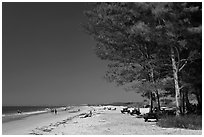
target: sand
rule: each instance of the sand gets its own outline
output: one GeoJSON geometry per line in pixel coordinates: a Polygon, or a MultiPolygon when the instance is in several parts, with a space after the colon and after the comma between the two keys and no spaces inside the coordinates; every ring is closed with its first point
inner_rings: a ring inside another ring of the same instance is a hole
{"type": "Polygon", "coordinates": [[[162,135],[202,135],[202,130],[194,130],[175,128],[164,128],[158,127],[154,121],[150,122],[144,122],[144,118],[136,118],[136,116],[132,116],[128,114],[124,114],[120,113],[122,107],[118,106],[117,107],[113,106],[108,106],[112,108],[116,108],[116,110],[104,110],[104,107],[100,107],[94,106],[92,107],[84,106],[79,108],[81,111],[74,113],[70,113],[67,111],[61,112],[56,115],[50,113],[33,116],[28,117],[24,119],[19,120],[6,123],[3,123],[2,127],[2,131],[3,135],[20,135],[24,134],[37,135],[157,135],[155,134],[162,135]],[[89,115],[91,110],[92,112],[91,117],[85,117],[89,115]]]}

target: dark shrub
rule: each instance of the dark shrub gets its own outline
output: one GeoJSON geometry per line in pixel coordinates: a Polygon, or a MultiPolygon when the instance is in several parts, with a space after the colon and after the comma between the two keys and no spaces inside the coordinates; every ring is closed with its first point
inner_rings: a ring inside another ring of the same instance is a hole
{"type": "Polygon", "coordinates": [[[202,128],[202,116],[200,115],[186,115],[184,116],[165,116],[161,117],[161,119],[157,122],[157,126],[158,125],[162,127],[171,128],[184,128],[188,129],[201,130],[202,128]]]}

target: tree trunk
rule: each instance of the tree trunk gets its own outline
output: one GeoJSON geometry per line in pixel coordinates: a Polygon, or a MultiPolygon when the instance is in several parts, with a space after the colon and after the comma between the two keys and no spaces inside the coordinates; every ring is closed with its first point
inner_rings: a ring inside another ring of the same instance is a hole
{"type": "Polygon", "coordinates": [[[182,93],[182,114],[185,114],[185,96],[184,91],[180,92],[182,93]]]}
{"type": "Polygon", "coordinates": [[[162,110],[160,108],[160,99],[159,94],[157,89],[156,91],[157,100],[158,106],[158,111],[162,110]]]}
{"type": "Polygon", "coordinates": [[[190,103],[188,97],[188,89],[185,93],[185,98],[186,110],[187,113],[190,112],[190,103]]]}
{"type": "MultiPolygon", "coordinates": [[[[153,112],[153,97],[152,92],[151,90],[150,97],[150,113],[153,112]]],[[[150,72],[149,76],[150,74],[150,80],[154,85],[154,75],[153,68],[151,68],[150,72]]]]}
{"type": "Polygon", "coordinates": [[[199,103],[199,113],[202,114],[202,89],[198,91],[200,91],[199,97],[200,95],[200,97],[199,100],[200,98],[199,103]]]}
{"type": "Polygon", "coordinates": [[[176,65],[175,57],[175,53],[174,52],[173,47],[171,47],[171,55],[172,65],[173,73],[175,88],[175,92],[176,106],[176,116],[179,116],[180,114],[180,90],[178,80],[178,69],[176,65]]]}
{"type": "Polygon", "coordinates": [[[152,113],[153,111],[153,98],[151,90],[150,93],[150,111],[148,112],[152,113]]]}
{"type": "MultiPolygon", "coordinates": [[[[201,113],[199,112],[202,111],[202,99],[199,93],[197,91],[196,96],[198,103],[197,109],[197,113],[201,113]]],[[[197,90],[198,90],[198,89],[197,88],[197,90]]]]}

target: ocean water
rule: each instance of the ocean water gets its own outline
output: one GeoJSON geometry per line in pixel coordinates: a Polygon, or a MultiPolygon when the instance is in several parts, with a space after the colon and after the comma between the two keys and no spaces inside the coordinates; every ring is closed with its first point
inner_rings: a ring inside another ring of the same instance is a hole
{"type": "Polygon", "coordinates": [[[2,121],[3,123],[15,120],[18,120],[29,116],[34,115],[45,113],[51,112],[50,111],[50,109],[58,108],[58,109],[63,107],[65,106],[3,106],[2,109],[2,121]],[[19,110],[23,113],[18,113],[18,111],[19,110]]]}

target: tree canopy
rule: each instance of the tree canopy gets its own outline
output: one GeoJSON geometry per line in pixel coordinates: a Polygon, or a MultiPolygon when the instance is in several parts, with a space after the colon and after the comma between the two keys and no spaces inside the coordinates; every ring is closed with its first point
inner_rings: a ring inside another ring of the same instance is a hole
{"type": "MultiPolygon", "coordinates": [[[[94,39],[97,43],[95,51],[99,58],[111,61],[106,76],[111,82],[115,82],[119,85],[124,85],[132,83],[141,89],[141,85],[148,88],[152,93],[155,89],[144,85],[144,82],[149,82],[150,85],[155,85],[158,90],[160,81],[165,78],[172,77],[174,81],[175,85],[174,87],[176,95],[176,100],[180,101],[180,89],[188,84],[183,83],[190,83],[194,88],[197,83],[189,82],[194,70],[197,70],[196,65],[201,69],[201,63],[197,60],[201,60],[202,34],[202,3],[164,3],[144,3],[116,2],[118,3],[111,2],[109,3],[95,3],[92,10],[84,12],[88,18],[88,22],[85,26],[87,31],[94,39]]],[[[180,106],[178,101],[178,110],[180,106]]]]}

